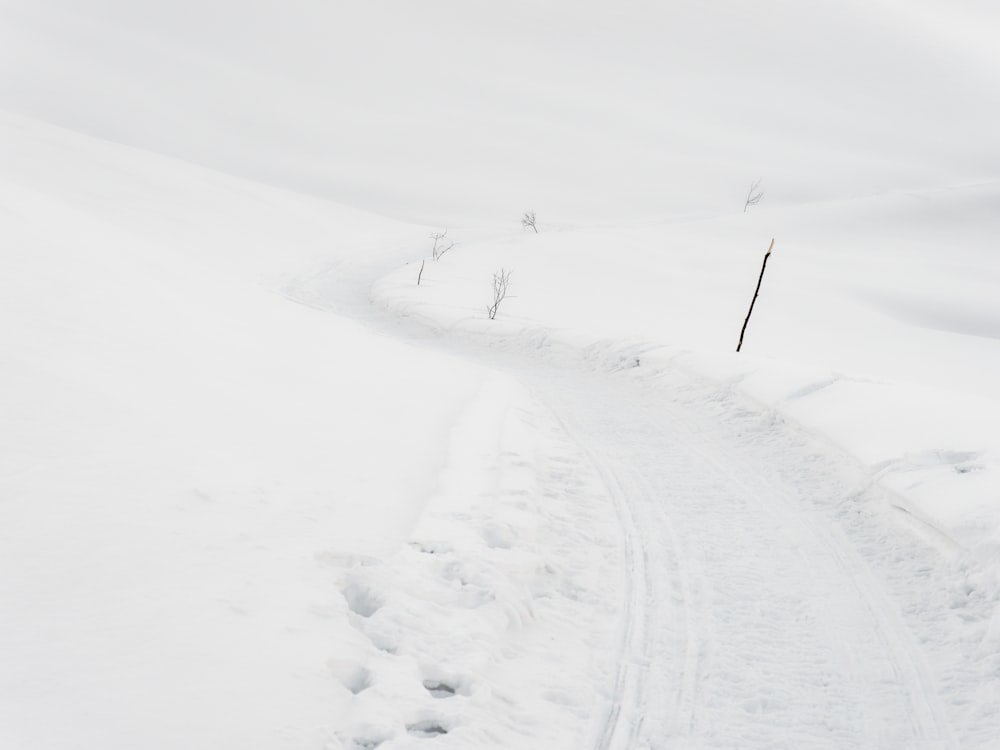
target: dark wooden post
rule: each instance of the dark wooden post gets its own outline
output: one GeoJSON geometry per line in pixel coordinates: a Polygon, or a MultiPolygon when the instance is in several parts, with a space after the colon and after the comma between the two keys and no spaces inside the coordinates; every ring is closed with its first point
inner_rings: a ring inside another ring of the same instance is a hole
{"type": "Polygon", "coordinates": [[[754,305],[759,293],[763,277],[766,267],[768,259],[773,249],[774,243],[773,237],[768,249],[764,257],[762,266],[755,291],[752,299],[748,313],[741,329],[738,345],[736,351],[739,352],[742,346],[744,336],[754,305]]]}

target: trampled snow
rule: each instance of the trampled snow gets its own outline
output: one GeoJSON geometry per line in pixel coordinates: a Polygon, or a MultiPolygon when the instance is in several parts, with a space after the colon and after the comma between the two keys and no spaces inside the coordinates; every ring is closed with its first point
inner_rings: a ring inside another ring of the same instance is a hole
{"type": "Polygon", "coordinates": [[[603,748],[993,748],[1000,731],[1000,404],[999,142],[995,10],[982,3],[620,3],[381,3],[4,0],[0,4],[0,338],[0,746],[15,748],[603,748]],[[733,352],[768,242],[776,241],[741,354],[733,352]],[[511,294],[487,320],[491,275],[511,270],[511,294]],[[427,234],[446,229],[456,247],[435,262],[427,234]],[[763,176],[764,201],[743,211],[746,188],[763,176]],[[539,234],[518,226],[523,211],[537,211],[539,234]]]}

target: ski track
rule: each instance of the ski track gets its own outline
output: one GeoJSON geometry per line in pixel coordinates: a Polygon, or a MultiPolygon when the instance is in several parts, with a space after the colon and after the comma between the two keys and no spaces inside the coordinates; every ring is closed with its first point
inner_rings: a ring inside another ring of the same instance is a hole
{"type": "Polygon", "coordinates": [[[941,565],[934,552],[892,524],[857,478],[795,431],[741,406],[736,398],[682,380],[645,386],[594,376],[572,389],[563,381],[536,379],[533,385],[589,456],[619,507],[630,576],[623,609],[625,622],[615,694],[596,748],[959,748],[935,677],[910,626],[932,630],[934,622],[906,623],[902,612],[928,613],[934,610],[915,601],[944,593],[914,587],[906,571],[941,565]],[[890,593],[879,551],[892,551],[903,584],[890,593]]]}
{"type": "Polygon", "coordinates": [[[828,444],[753,406],[732,390],[673,367],[647,373],[641,367],[614,372],[564,351],[529,353],[519,340],[493,342],[487,347],[399,318],[387,319],[357,298],[348,313],[407,339],[473,359],[517,378],[551,411],[596,472],[617,510],[626,565],[617,647],[618,665],[590,745],[598,750],[753,748],[862,748],[932,750],[995,747],[1000,728],[995,699],[1000,697],[1000,662],[981,638],[994,604],[985,597],[976,598],[963,573],[934,545],[904,522],[867,472],[828,444]]]}

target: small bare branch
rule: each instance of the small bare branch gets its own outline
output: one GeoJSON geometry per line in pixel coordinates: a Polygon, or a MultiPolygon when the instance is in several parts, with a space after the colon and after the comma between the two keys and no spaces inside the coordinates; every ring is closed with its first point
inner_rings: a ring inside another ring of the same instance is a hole
{"type": "Polygon", "coordinates": [[[492,303],[486,307],[489,320],[495,319],[500,304],[506,296],[509,286],[509,282],[512,271],[501,269],[493,274],[493,296],[492,303]]]}
{"type": "Polygon", "coordinates": [[[530,228],[537,234],[538,232],[536,224],[536,216],[534,211],[528,211],[523,216],[521,222],[524,229],[530,228]]]}
{"type": "Polygon", "coordinates": [[[764,196],[764,192],[760,187],[762,183],[762,178],[759,178],[752,182],[747,195],[744,208],[744,213],[746,213],[749,207],[757,205],[764,196]]]}
{"type": "Polygon", "coordinates": [[[432,259],[437,260],[439,256],[439,244],[447,237],[448,229],[443,230],[445,231],[432,233],[428,236],[433,240],[432,253],[432,259]]]}
{"type": "Polygon", "coordinates": [[[425,263],[425,259],[422,259],[420,269],[418,273],[417,284],[419,286],[421,282],[422,275],[424,270],[425,263]]]}
{"type": "Polygon", "coordinates": [[[433,233],[428,236],[433,240],[432,253],[432,259],[435,261],[439,260],[442,256],[454,247],[456,243],[452,242],[445,246],[444,241],[447,237],[449,229],[442,231],[433,233]]]}

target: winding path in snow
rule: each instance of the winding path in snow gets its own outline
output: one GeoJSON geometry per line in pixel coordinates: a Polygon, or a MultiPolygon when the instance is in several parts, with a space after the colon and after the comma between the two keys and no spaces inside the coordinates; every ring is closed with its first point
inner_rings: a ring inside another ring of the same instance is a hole
{"type": "Polygon", "coordinates": [[[892,591],[879,559],[866,558],[865,550],[892,549],[899,567],[922,569],[935,563],[933,550],[922,548],[871,508],[872,501],[818,445],[723,396],[681,379],[644,385],[594,377],[533,383],[593,461],[620,508],[630,574],[616,694],[597,748],[671,747],[676,748],[786,747],[793,748],[958,748],[936,677],[917,643],[934,623],[906,621],[903,612],[933,593],[917,587],[892,591]]]}
{"type": "MultiPolygon", "coordinates": [[[[971,600],[960,570],[898,518],[870,477],[831,446],[758,409],[724,387],[672,367],[653,373],[638,367],[610,373],[575,355],[529,353],[517,342],[495,342],[487,348],[463,338],[440,337],[413,323],[395,321],[389,326],[398,334],[474,359],[516,378],[557,417],[566,433],[589,460],[616,505],[628,572],[620,618],[617,664],[604,713],[590,744],[598,750],[654,748],[862,748],[937,749],[994,747],[1000,732],[1000,671],[996,662],[981,658],[980,629],[965,626],[990,618],[989,603],[971,600]]],[[[387,321],[356,297],[349,312],[385,328],[387,321]]]]}

